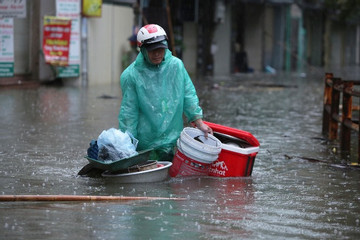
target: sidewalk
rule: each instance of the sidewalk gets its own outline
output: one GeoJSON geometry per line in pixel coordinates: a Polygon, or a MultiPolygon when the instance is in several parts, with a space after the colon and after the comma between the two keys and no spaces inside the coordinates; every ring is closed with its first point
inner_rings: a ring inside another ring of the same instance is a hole
{"type": "Polygon", "coordinates": [[[16,75],[13,77],[0,78],[0,88],[9,87],[36,87],[40,85],[40,83],[41,82],[30,79],[28,75],[16,75]]]}

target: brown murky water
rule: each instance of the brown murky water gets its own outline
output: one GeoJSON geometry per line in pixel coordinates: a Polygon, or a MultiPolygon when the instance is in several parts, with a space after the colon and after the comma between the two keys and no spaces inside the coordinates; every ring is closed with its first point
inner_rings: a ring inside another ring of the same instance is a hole
{"type": "Polygon", "coordinates": [[[113,179],[77,177],[77,172],[88,162],[84,157],[90,140],[97,137],[103,130],[117,126],[117,117],[121,99],[119,86],[99,86],[91,88],[57,87],[44,87],[25,89],[0,89],[0,139],[0,174],[1,194],[57,194],[185,197],[186,201],[164,201],[90,202],[83,203],[65,202],[0,202],[0,230],[3,239],[267,239],[271,238],[280,239],[354,239],[360,235],[360,170],[341,168],[329,164],[341,164],[343,160],[333,149],[337,147],[337,142],[328,142],[322,139],[321,128],[323,85],[320,76],[301,78],[296,76],[274,77],[262,76],[256,77],[240,76],[232,79],[208,79],[195,82],[205,115],[206,120],[251,132],[259,141],[261,145],[259,153],[256,158],[252,176],[245,178],[222,178],[200,177],[175,178],[165,182],[141,184],[119,184],[113,179]],[[306,161],[303,157],[318,159],[329,163],[306,161]],[[98,98],[104,94],[115,98],[98,98]]]}

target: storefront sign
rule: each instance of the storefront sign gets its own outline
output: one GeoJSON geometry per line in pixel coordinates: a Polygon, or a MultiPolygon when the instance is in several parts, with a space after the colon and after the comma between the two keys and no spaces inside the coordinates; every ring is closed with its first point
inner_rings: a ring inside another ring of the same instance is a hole
{"type": "Polygon", "coordinates": [[[62,18],[50,16],[44,16],[43,40],[43,50],[45,58],[45,62],[53,65],[62,66],[67,66],[69,63],[69,49],[71,29],[71,20],[67,18],[62,18]]]}
{"type": "Polygon", "coordinates": [[[86,17],[101,17],[101,14],[102,0],[82,0],[82,15],[86,17]]]}
{"type": "Polygon", "coordinates": [[[60,77],[78,77],[80,74],[80,65],[78,64],[72,64],[65,67],[58,66],[57,69],[57,76],[60,77]]]}
{"type": "Polygon", "coordinates": [[[3,18],[5,19],[0,19],[0,77],[10,77],[14,76],[14,30],[13,19],[9,18],[3,18]]]}
{"type": "Polygon", "coordinates": [[[58,67],[57,70],[58,74],[56,75],[59,77],[79,77],[81,59],[80,58],[80,20],[81,0],[56,0],[56,15],[59,17],[64,17],[72,19],[71,32],[70,46],[69,59],[69,65],[66,67],[58,67]]]}
{"type": "Polygon", "coordinates": [[[0,0],[0,18],[26,18],[26,0],[0,0]]]}

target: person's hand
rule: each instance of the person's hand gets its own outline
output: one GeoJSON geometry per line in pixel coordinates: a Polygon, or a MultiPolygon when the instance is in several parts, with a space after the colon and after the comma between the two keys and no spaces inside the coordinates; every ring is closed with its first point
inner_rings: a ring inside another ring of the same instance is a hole
{"type": "Polygon", "coordinates": [[[213,135],[213,130],[206,124],[201,120],[203,119],[198,119],[194,121],[195,126],[199,129],[204,132],[205,139],[206,138],[207,138],[209,133],[213,135]]]}

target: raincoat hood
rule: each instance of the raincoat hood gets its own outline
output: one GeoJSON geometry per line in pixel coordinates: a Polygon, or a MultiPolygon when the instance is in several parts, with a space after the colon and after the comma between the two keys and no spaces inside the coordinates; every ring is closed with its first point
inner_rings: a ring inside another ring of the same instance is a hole
{"type": "MultiPolygon", "coordinates": [[[[140,52],[142,55],[146,63],[148,63],[148,64],[157,66],[159,64],[153,64],[150,60],[148,54],[148,48],[147,50],[146,46],[144,46],[140,48],[140,52]]],[[[165,40],[161,42],[162,45],[166,45],[167,46],[167,41],[165,40]]],[[[164,61],[167,50],[166,52],[167,47],[166,49],[165,48],[165,53],[163,61],[164,61]]]]}

